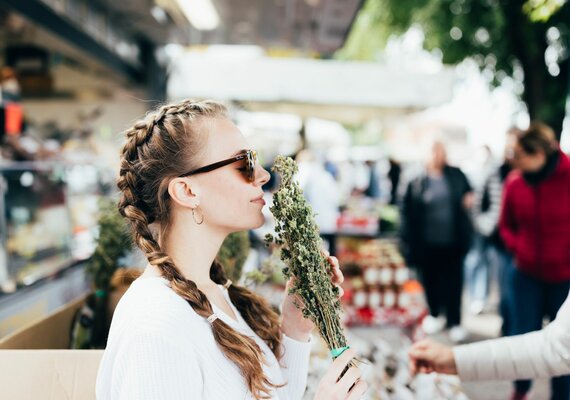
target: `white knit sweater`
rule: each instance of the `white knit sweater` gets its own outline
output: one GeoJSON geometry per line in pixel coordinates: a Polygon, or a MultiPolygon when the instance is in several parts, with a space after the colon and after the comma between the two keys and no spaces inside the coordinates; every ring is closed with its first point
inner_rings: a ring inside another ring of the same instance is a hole
{"type": "MultiPolygon", "coordinates": [[[[96,386],[96,395],[99,400],[137,399],[144,400],[210,399],[214,400],[253,399],[237,366],[226,358],[215,342],[210,324],[170,288],[166,280],[159,277],[141,277],[134,282],[118,304],[113,319],[107,345],[99,369],[96,386]]],[[[233,319],[213,305],[214,311],[222,320],[238,331],[253,338],[264,352],[266,363],[263,370],[272,383],[286,385],[273,391],[271,399],[288,400],[301,399],[306,387],[310,349],[310,343],[300,343],[283,335],[283,357],[279,363],[265,342],[251,330],[232,303],[226,290],[219,286],[238,319],[233,319]]]]}
{"type": "Polygon", "coordinates": [[[459,375],[462,380],[504,380],[527,379],[565,375],[570,374],[570,295],[561,307],[554,321],[542,330],[516,336],[484,341],[476,343],[454,347],[453,351],[459,375]]]}

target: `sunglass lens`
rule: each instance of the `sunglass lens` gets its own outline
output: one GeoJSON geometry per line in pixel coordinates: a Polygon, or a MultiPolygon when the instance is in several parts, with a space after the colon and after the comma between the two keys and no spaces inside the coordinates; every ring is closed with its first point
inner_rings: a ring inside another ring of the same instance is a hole
{"type": "Polygon", "coordinates": [[[255,177],[255,173],[256,155],[254,151],[249,151],[247,154],[247,179],[251,182],[253,182],[255,177]]]}

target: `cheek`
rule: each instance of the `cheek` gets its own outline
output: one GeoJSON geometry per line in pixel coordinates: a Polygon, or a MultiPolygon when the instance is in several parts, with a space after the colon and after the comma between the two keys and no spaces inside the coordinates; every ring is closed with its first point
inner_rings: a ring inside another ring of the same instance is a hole
{"type": "Polygon", "coordinates": [[[244,182],[237,181],[234,176],[232,179],[219,179],[204,195],[204,210],[208,215],[211,221],[221,224],[233,222],[242,217],[248,216],[255,212],[255,206],[248,201],[254,196],[244,182]]]}

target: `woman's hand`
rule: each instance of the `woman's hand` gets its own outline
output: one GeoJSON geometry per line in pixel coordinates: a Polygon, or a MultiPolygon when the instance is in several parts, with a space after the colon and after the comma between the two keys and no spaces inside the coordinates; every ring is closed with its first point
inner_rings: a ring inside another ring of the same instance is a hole
{"type": "MultiPolygon", "coordinates": [[[[288,294],[282,304],[282,332],[292,339],[304,342],[308,341],[311,333],[314,328],[313,322],[303,316],[302,312],[295,304],[302,306],[302,299],[297,295],[288,294]]],[[[325,253],[331,268],[331,279],[334,285],[338,286],[345,280],[340,269],[338,259],[325,253]]],[[[286,293],[288,293],[294,282],[293,276],[287,283],[286,288],[286,293]]],[[[342,288],[339,287],[340,292],[339,297],[342,297],[343,293],[342,288]]]]}
{"type": "Polygon", "coordinates": [[[349,363],[355,356],[354,352],[350,349],[348,349],[332,363],[327,372],[321,380],[317,389],[314,400],[353,400],[360,399],[366,391],[368,387],[365,381],[360,380],[360,370],[356,367],[351,367],[339,381],[339,377],[342,372],[349,363]]]}
{"type": "Polygon", "coordinates": [[[457,369],[452,349],[448,347],[429,339],[425,339],[414,344],[409,352],[409,361],[410,371],[412,375],[419,373],[427,373],[436,372],[446,374],[457,374],[457,369]]]}

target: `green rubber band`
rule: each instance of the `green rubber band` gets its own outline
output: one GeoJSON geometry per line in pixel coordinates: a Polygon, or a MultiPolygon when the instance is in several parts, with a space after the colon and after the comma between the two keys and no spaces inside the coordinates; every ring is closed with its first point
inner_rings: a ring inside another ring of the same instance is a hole
{"type": "Polygon", "coordinates": [[[100,289],[96,291],[95,294],[96,297],[100,297],[101,298],[106,296],[106,291],[102,289],[100,289]]]}
{"type": "Polygon", "coordinates": [[[333,349],[329,352],[334,360],[344,353],[344,351],[348,350],[350,347],[351,346],[346,346],[344,347],[333,349]]]}

